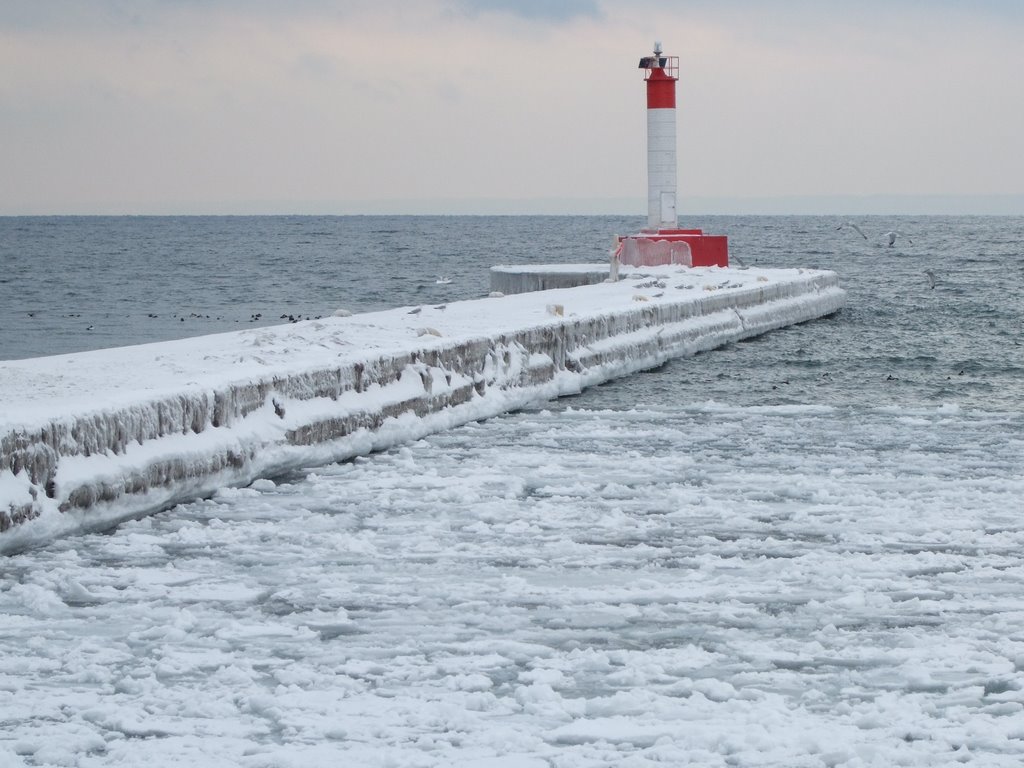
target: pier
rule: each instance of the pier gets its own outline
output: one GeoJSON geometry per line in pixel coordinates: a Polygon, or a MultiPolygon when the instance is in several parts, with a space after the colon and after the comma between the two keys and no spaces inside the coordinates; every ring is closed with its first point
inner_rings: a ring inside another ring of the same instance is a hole
{"type": "Polygon", "coordinates": [[[0,363],[0,387],[5,403],[0,422],[0,553],[12,552],[63,535],[98,529],[262,478],[362,455],[472,421],[488,418],[706,350],[837,312],[846,300],[835,273],[825,271],[662,267],[626,272],[621,281],[329,318],[175,341],[0,363]]]}

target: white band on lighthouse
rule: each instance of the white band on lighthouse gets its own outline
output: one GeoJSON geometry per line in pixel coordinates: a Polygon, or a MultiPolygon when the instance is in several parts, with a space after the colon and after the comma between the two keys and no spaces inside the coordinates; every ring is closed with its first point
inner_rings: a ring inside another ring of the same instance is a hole
{"type": "Polygon", "coordinates": [[[652,228],[677,228],[676,194],[677,184],[676,139],[676,110],[672,108],[648,108],[647,113],[648,180],[648,226],[652,228]]]}

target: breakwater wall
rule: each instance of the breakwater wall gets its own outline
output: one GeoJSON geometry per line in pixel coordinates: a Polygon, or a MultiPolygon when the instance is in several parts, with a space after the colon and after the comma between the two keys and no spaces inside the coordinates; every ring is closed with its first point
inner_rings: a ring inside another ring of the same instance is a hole
{"type": "Polygon", "coordinates": [[[834,313],[844,305],[845,296],[834,273],[788,270],[752,272],[740,278],[714,269],[702,275],[655,274],[644,282],[608,284],[344,317],[165,343],[0,364],[0,390],[5,406],[0,413],[0,553],[10,553],[61,535],[97,529],[211,494],[219,488],[372,452],[473,420],[487,418],[734,341],[834,313]]]}

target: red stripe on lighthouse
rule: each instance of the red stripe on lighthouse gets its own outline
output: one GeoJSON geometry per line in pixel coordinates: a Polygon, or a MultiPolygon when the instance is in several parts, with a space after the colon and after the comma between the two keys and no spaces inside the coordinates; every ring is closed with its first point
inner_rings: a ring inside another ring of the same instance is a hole
{"type": "Polygon", "coordinates": [[[675,87],[676,79],[666,75],[664,69],[657,68],[650,70],[650,75],[647,80],[647,109],[675,108],[675,87]]]}

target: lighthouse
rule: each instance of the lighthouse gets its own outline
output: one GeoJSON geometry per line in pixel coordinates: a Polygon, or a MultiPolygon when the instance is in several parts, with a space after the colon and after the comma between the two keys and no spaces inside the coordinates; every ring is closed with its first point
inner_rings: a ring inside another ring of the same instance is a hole
{"type": "Polygon", "coordinates": [[[653,56],[644,56],[640,61],[646,83],[647,117],[648,222],[648,228],[677,228],[676,191],[677,160],[676,155],[676,83],[678,79],[678,57],[668,57],[663,55],[660,42],[655,42],[653,56]]]}
{"type": "Polygon", "coordinates": [[[637,234],[619,238],[620,245],[616,255],[620,263],[635,266],[654,266],[667,264],[728,267],[728,245],[726,236],[706,235],[699,229],[680,229],[678,224],[677,189],[676,84],[679,78],[679,57],[664,55],[660,42],[655,42],[653,54],[641,57],[639,67],[643,70],[646,87],[647,131],[648,208],[647,227],[637,234]]]}

